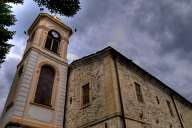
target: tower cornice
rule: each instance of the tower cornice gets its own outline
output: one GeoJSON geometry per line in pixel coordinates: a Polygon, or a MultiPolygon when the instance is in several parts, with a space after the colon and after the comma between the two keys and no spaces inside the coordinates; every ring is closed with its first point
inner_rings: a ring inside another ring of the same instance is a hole
{"type": "Polygon", "coordinates": [[[42,55],[52,59],[53,60],[54,60],[61,64],[68,66],[68,64],[65,60],[64,62],[62,58],[62,60],[51,55],[43,52],[37,48],[35,47],[30,47],[24,54],[22,60],[21,61],[17,66],[17,67],[23,63],[23,59],[24,61],[25,59],[32,50],[36,51],[37,52],[42,55]]]}
{"type": "Polygon", "coordinates": [[[32,24],[29,28],[27,32],[29,33],[27,34],[30,34],[34,28],[41,18],[45,17],[49,18],[49,19],[57,24],[63,28],[68,30],[70,33],[71,36],[72,34],[73,33],[71,28],[63,23],[59,18],[55,17],[52,16],[46,13],[40,13],[32,24]]]}

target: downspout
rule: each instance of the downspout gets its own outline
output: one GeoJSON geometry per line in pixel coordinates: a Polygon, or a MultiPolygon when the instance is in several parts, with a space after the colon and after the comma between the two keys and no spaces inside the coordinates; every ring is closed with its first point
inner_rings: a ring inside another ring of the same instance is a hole
{"type": "Polygon", "coordinates": [[[65,99],[64,111],[63,124],[63,128],[65,128],[66,115],[67,105],[67,101],[68,97],[67,99],[68,95],[68,90],[69,82],[70,70],[70,66],[68,67],[67,76],[66,88],[65,99]]]}
{"type": "Polygon", "coordinates": [[[123,128],[126,128],[126,123],[125,119],[124,108],[122,99],[122,95],[120,85],[119,75],[118,68],[115,56],[112,54],[113,62],[114,60],[115,72],[117,80],[118,91],[119,95],[120,104],[121,112],[121,117],[123,125],[123,128]]]}
{"type": "Polygon", "coordinates": [[[175,108],[177,114],[181,125],[182,127],[183,128],[184,128],[184,126],[180,117],[179,112],[174,99],[172,94],[171,97],[171,98],[175,108]]]}

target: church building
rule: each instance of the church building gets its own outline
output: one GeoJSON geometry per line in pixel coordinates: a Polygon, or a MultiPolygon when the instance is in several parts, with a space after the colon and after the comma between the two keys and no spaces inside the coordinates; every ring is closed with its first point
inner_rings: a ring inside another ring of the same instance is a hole
{"type": "Polygon", "coordinates": [[[0,128],[192,128],[192,104],[176,92],[152,75],[114,49],[109,47],[95,53],[74,61],[70,64],[67,63],[67,48],[69,44],[69,39],[72,34],[72,29],[66,25],[59,19],[46,13],[40,13],[28,30],[29,37],[27,43],[21,62],[18,64],[16,74],[7,99],[0,121],[0,128]]]}

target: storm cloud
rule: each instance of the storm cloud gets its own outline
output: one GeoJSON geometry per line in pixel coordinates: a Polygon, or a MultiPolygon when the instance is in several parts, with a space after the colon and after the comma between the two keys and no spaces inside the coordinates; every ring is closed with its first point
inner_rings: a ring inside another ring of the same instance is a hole
{"type": "MultiPolygon", "coordinates": [[[[66,24],[77,30],[72,36],[70,40],[68,52],[68,58],[70,62],[75,59],[80,58],[89,54],[97,51],[107,46],[111,46],[118,50],[126,56],[155,76],[182,95],[189,100],[192,101],[192,85],[189,84],[192,83],[191,67],[192,69],[192,35],[192,7],[191,9],[192,4],[191,0],[144,0],[101,0],[93,1],[81,0],[81,9],[77,15],[71,18],[65,17],[60,17],[64,22],[66,24]]],[[[25,1],[25,5],[14,6],[13,10],[17,17],[18,21],[12,29],[15,29],[17,32],[13,40],[9,41],[15,45],[1,69],[0,68],[2,78],[0,78],[2,85],[0,86],[2,94],[0,96],[0,102],[3,104],[12,80],[15,72],[16,66],[20,59],[21,58],[27,37],[23,32],[30,26],[39,12],[39,8],[31,1],[25,1]]]]}

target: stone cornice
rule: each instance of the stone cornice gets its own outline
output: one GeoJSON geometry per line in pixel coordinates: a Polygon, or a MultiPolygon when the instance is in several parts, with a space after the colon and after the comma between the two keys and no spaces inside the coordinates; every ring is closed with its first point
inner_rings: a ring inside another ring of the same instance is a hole
{"type": "Polygon", "coordinates": [[[51,59],[52,60],[53,60],[61,64],[68,66],[68,65],[67,61],[61,58],[60,60],[58,55],[57,59],[55,56],[57,55],[54,55],[48,54],[42,51],[37,48],[32,46],[33,47],[31,47],[25,52],[21,61],[17,66],[17,67],[22,64],[25,59],[29,54],[30,52],[34,50],[35,51],[41,55],[51,59]]]}
{"type": "Polygon", "coordinates": [[[46,13],[40,13],[33,23],[29,28],[27,32],[29,33],[27,34],[30,34],[34,28],[35,26],[42,17],[46,17],[50,19],[52,21],[59,25],[63,28],[69,31],[70,33],[70,37],[72,34],[72,29],[66,25],[59,19],[52,16],[46,13]]]}
{"type": "Polygon", "coordinates": [[[36,120],[25,119],[17,116],[13,116],[11,120],[12,123],[16,123],[21,124],[24,126],[28,126],[36,128],[61,128],[63,127],[59,127],[54,124],[44,123],[40,122],[36,120]]]}

